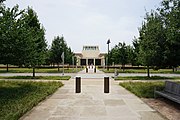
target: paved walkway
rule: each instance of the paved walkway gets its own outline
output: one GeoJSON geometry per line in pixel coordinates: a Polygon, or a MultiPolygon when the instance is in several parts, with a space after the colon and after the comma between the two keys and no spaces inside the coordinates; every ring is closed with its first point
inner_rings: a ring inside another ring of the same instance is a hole
{"type": "Polygon", "coordinates": [[[62,83],[66,84],[56,92],[50,97],[46,100],[42,102],[31,111],[22,117],[21,120],[164,120],[164,118],[151,108],[147,105],[140,99],[123,88],[118,85],[118,83],[111,79],[110,93],[103,93],[103,76],[107,76],[99,71],[94,74],[92,68],[87,75],[84,70],[76,75],[82,77],[82,86],[81,93],[75,93],[75,79],[71,79],[62,83]]]}

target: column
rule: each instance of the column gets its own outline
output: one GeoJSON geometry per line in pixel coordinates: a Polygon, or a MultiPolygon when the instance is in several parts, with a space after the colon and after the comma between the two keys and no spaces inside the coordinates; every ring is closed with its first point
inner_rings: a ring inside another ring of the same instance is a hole
{"type": "Polygon", "coordinates": [[[78,62],[80,67],[81,65],[81,59],[80,57],[78,61],[80,62],[78,62]]]}
{"type": "Polygon", "coordinates": [[[94,67],[96,65],[95,62],[96,59],[94,57],[94,67]]]}
{"type": "Polygon", "coordinates": [[[86,58],[86,66],[88,66],[88,58],[86,58]]]}

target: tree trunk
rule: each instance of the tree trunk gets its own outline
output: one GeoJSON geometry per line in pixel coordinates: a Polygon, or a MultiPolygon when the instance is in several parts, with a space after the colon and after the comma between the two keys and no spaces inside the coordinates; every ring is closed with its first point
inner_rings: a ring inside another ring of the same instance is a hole
{"type": "Polygon", "coordinates": [[[149,64],[147,67],[147,77],[149,78],[150,77],[149,68],[149,64]]]}
{"type": "Polygon", "coordinates": [[[33,77],[35,77],[35,67],[33,67],[33,77]]]}
{"type": "Polygon", "coordinates": [[[175,72],[174,67],[175,66],[172,67],[173,73],[175,72]]]}
{"type": "Polygon", "coordinates": [[[8,63],[7,65],[7,72],[9,72],[8,63]]]}
{"type": "Polygon", "coordinates": [[[59,70],[59,62],[58,64],[58,72],[59,70]]]}
{"type": "Polygon", "coordinates": [[[122,68],[120,68],[124,71],[123,72],[125,71],[124,66],[126,66],[122,64],[122,68]]]}

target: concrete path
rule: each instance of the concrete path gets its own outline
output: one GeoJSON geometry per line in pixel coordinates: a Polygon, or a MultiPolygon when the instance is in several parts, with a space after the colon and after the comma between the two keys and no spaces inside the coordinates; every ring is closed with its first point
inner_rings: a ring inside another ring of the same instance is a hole
{"type": "Polygon", "coordinates": [[[83,71],[76,75],[82,77],[82,86],[81,93],[75,93],[75,79],[71,79],[62,83],[66,84],[56,92],[50,97],[41,103],[32,110],[22,117],[21,120],[165,120],[162,116],[147,105],[140,99],[123,88],[118,85],[118,83],[111,79],[110,93],[104,93],[103,80],[104,74],[99,71],[93,75],[93,70],[90,70],[88,74],[83,71]],[[98,78],[94,77],[98,74],[98,78]]]}

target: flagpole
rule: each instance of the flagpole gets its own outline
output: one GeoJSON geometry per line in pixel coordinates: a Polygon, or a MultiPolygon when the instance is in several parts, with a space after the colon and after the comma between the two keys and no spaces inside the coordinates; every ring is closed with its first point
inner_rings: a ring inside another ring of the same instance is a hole
{"type": "Polygon", "coordinates": [[[61,75],[64,75],[64,59],[63,62],[63,74],[61,75]]]}
{"type": "Polygon", "coordinates": [[[63,65],[63,74],[61,75],[64,75],[64,51],[61,56],[63,65]]]}

